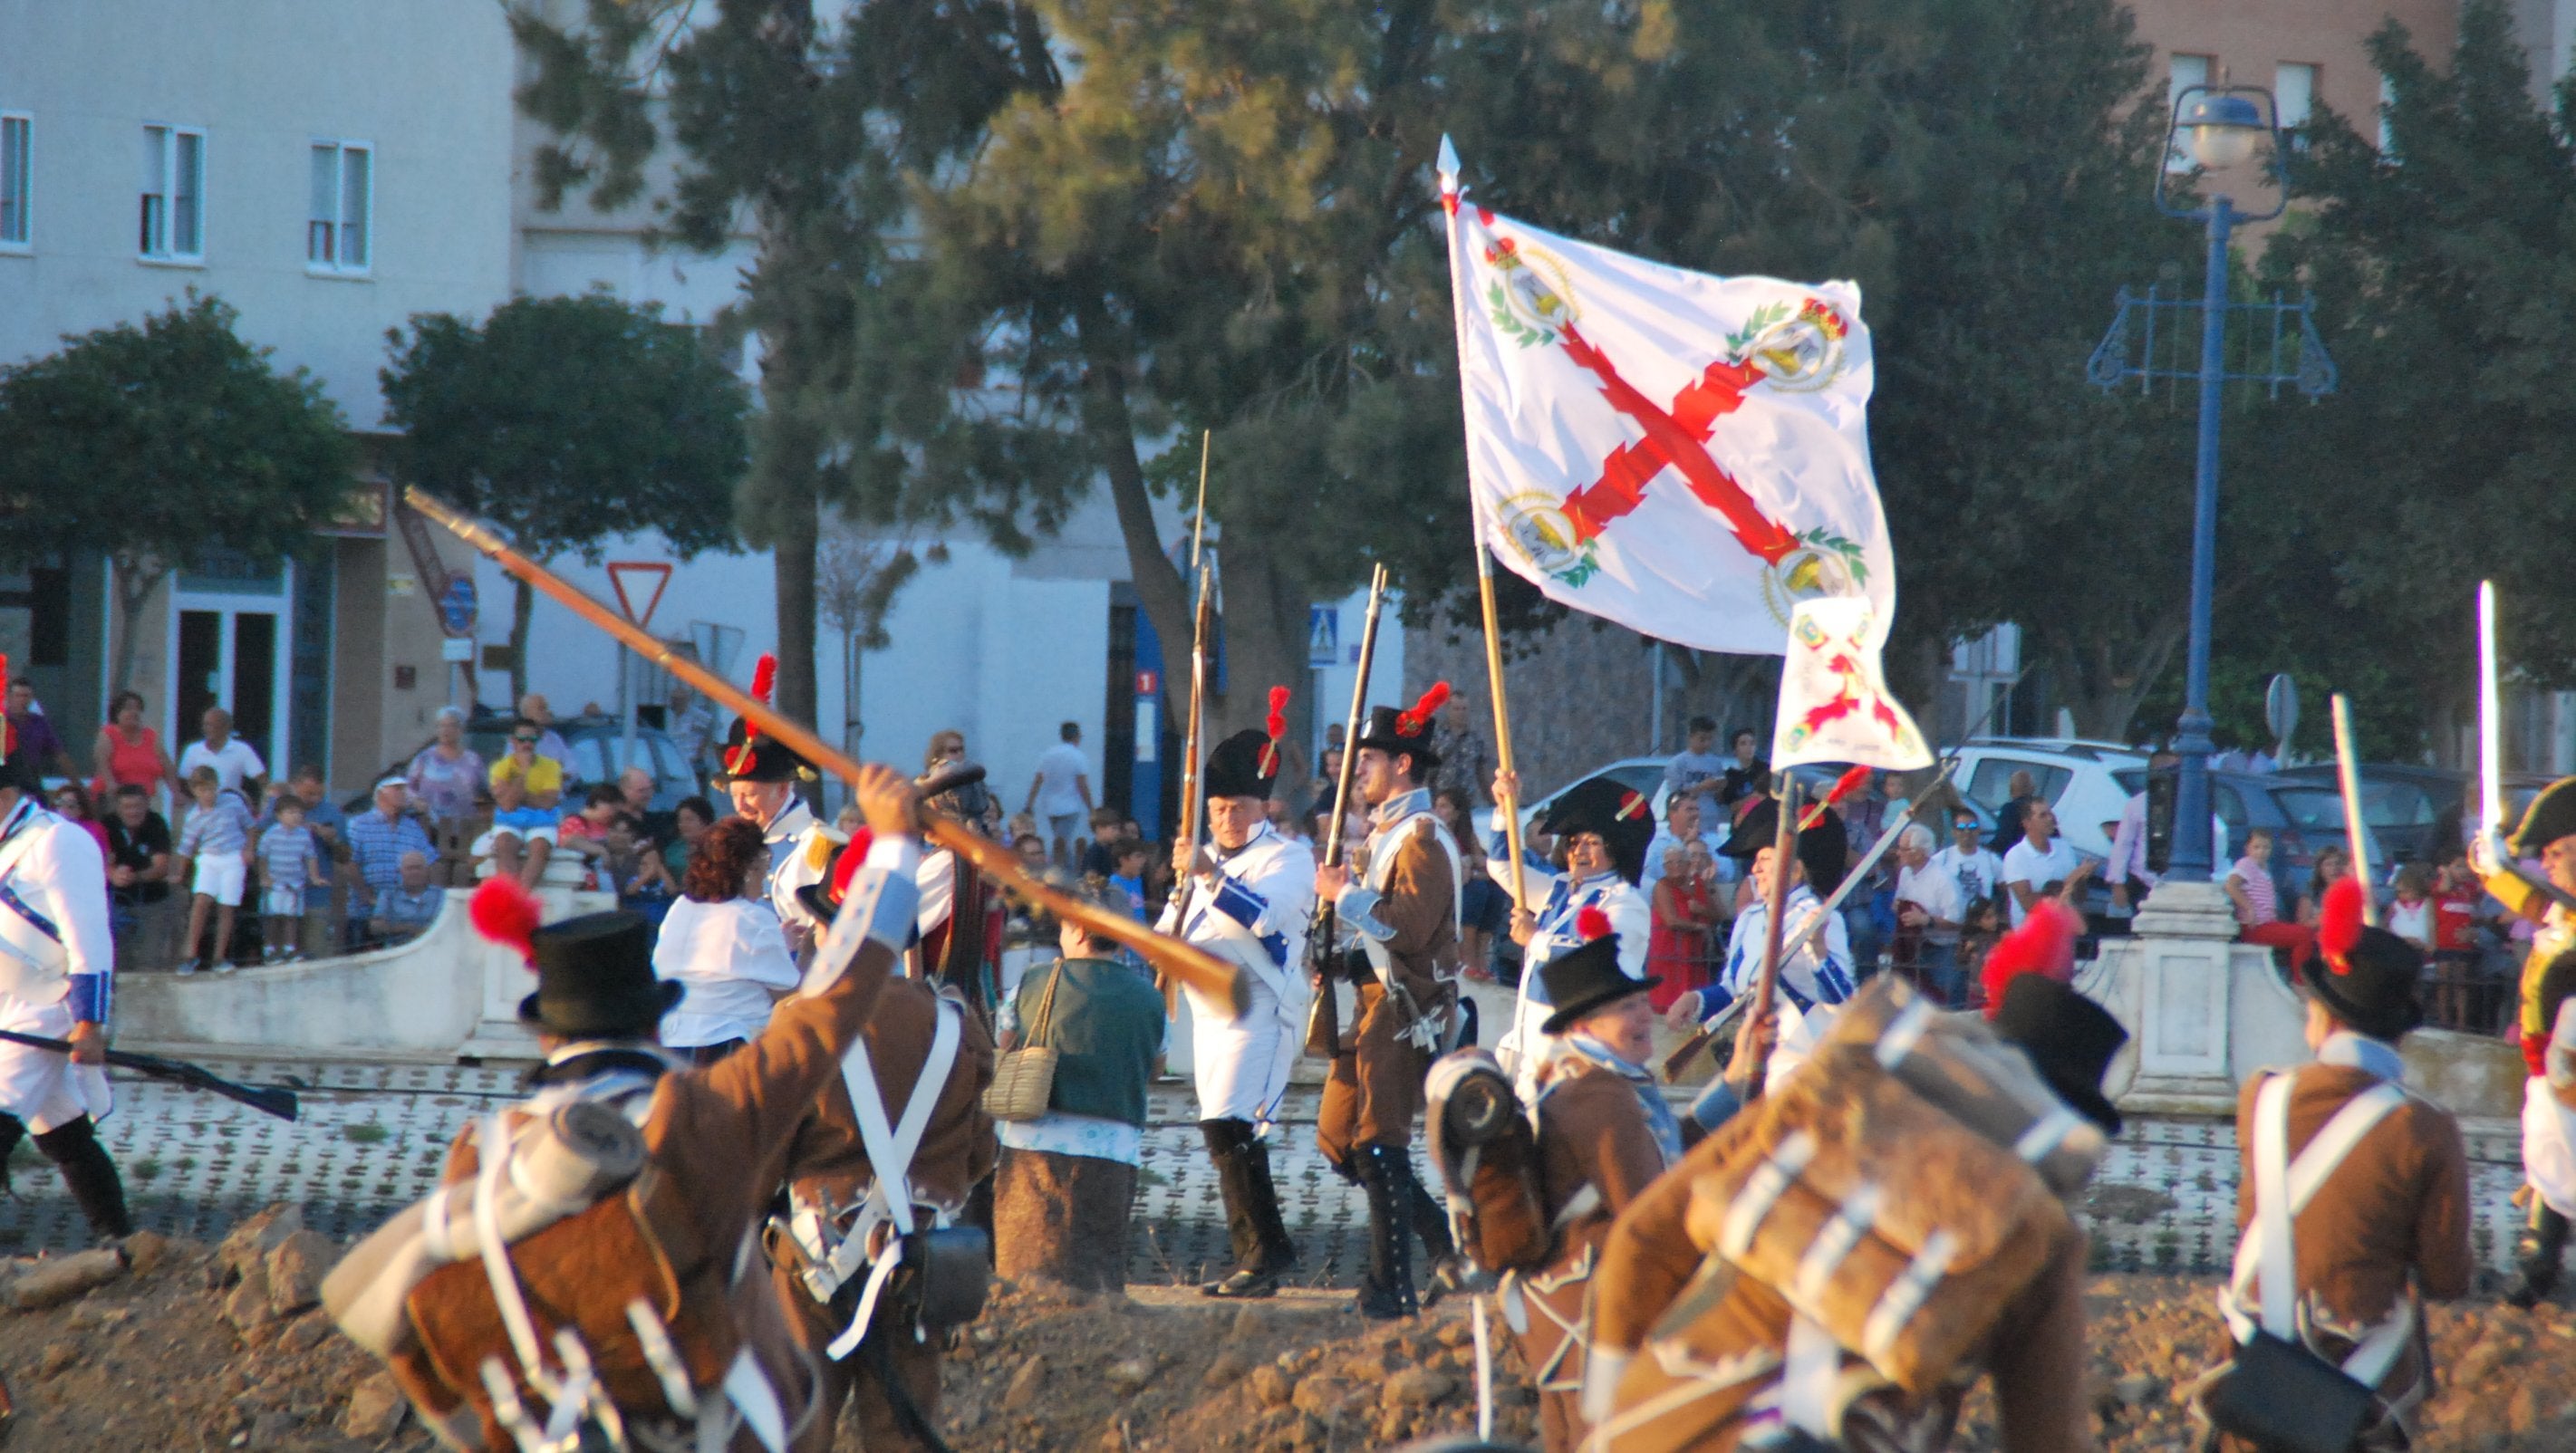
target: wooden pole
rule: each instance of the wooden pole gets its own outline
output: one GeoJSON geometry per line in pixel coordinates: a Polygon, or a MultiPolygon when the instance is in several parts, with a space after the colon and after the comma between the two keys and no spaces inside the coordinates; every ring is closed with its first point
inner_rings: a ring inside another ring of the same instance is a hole
{"type": "Polygon", "coordinates": [[[1210,573],[1205,563],[1198,567],[1188,718],[1185,725],[1185,758],[1183,763],[1180,838],[1199,849],[1203,803],[1202,784],[1202,744],[1209,647],[1213,618],[1213,600],[1210,573]]]}
{"type": "MultiPolygon", "coordinates": [[[[1747,1024],[1757,1024],[1772,1012],[1781,964],[1784,929],[1783,918],[1788,884],[1795,864],[1798,829],[1797,807],[1798,783],[1795,777],[1781,770],[1778,831],[1775,837],[1773,871],[1766,893],[1767,916],[1763,960],[1752,995],[1747,1024]]],[[[1750,1080],[1750,1088],[1758,1094],[1764,1078],[1764,1068],[1756,1065],[1750,1080]]]]}
{"type": "MultiPolygon", "coordinates": [[[[799,724],[669,646],[508,545],[493,532],[415,487],[405,489],[409,506],[450,531],[503,568],[722,705],[727,706],[822,769],[854,783],[860,765],[799,724]]],[[[1249,989],[1236,968],[1187,943],[1161,935],[1121,913],[1113,913],[1062,892],[1029,874],[1011,850],[938,813],[927,813],[925,835],[1061,920],[1078,922],[1095,935],[1133,948],[1153,966],[1246,1013],[1250,1005],[1249,989]]]]}
{"type": "MultiPolygon", "coordinates": [[[[1479,532],[1475,548],[1484,639],[1499,769],[1506,781],[1517,784],[1515,769],[1490,553],[1479,532]]],[[[1498,794],[1497,811],[1503,821],[1511,869],[1510,892],[1516,907],[1532,912],[1526,881],[1522,835],[1516,790],[1498,794]]]]}
{"type": "MultiPolygon", "coordinates": [[[[1326,839],[1321,848],[1323,866],[1336,866],[1343,860],[1345,821],[1351,796],[1359,734],[1365,714],[1377,634],[1388,578],[1384,564],[1373,568],[1370,596],[1365,616],[1350,708],[1326,839]]],[[[1339,1058],[1340,1042],[1332,953],[1337,918],[1334,902],[1318,896],[1310,922],[1306,956],[1318,980],[1307,1022],[1304,1045],[1328,1058],[1339,1058]]]]}

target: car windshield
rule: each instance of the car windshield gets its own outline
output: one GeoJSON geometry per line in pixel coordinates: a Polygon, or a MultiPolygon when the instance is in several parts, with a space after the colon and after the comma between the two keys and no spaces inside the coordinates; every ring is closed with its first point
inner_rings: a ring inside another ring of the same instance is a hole
{"type": "Polygon", "coordinates": [[[2345,828],[2342,797],[2338,791],[2306,788],[2274,788],[2271,794],[2287,823],[2303,832],[2320,833],[2341,837],[2345,828]]]}

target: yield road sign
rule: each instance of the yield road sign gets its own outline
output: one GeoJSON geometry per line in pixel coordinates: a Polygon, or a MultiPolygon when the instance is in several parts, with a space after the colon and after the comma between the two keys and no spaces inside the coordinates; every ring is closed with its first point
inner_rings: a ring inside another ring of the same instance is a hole
{"type": "Polygon", "coordinates": [[[621,612],[638,627],[647,627],[668,583],[673,567],[669,561],[615,561],[607,564],[606,569],[621,612]],[[650,578],[650,594],[644,597],[639,611],[628,583],[629,576],[637,577],[637,589],[641,588],[646,577],[650,578]]]}

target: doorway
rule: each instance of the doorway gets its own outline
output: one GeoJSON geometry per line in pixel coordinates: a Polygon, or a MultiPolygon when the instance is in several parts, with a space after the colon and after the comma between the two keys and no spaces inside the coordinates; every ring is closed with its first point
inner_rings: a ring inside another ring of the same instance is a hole
{"type": "Polygon", "coordinates": [[[282,727],[286,717],[289,684],[280,667],[293,613],[282,566],[271,593],[251,594],[187,589],[185,577],[174,599],[172,674],[167,697],[172,708],[169,738],[173,748],[198,738],[201,716],[209,707],[220,706],[232,712],[235,736],[249,744],[268,767],[270,780],[280,780],[286,770],[282,727]]]}

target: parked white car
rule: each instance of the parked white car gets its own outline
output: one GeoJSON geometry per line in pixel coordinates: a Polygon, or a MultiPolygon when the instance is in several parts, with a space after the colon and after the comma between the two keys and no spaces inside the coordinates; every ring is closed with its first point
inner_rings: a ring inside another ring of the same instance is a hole
{"type": "Polygon", "coordinates": [[[2109,828],[2115,828],[2130,795],[2114,773],[2145,767],[2147,753],[2121,744],[2074,739],[1982,737],[1959,749],[1960,763],[1952,779],[1962,794],[1990,812],[1998,812],[2010,799],[2009,782],[2015,772],[2030,772],[2038,796],[2052,804],[2062,837],[2080,853],[2092,858],[2108,858],[2112,847],[2109,828]]]}

